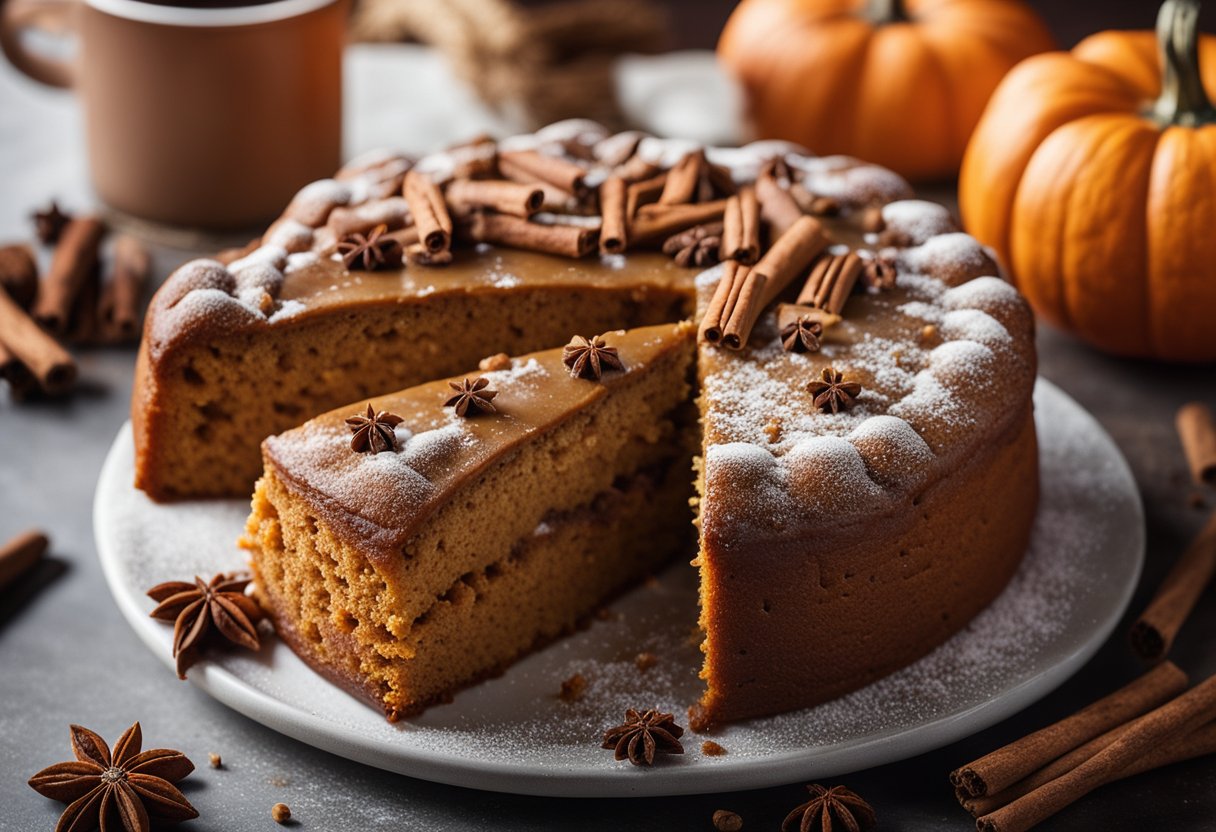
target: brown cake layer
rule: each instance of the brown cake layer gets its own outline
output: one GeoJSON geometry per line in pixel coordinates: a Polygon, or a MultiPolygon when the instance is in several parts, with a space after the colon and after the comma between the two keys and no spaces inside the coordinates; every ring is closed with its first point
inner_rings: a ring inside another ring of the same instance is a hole
{"type": "Polygon", "coordinates": [[[607,374],[602,382],[570,378],[558,349],[515,360],[513,370],[488,373],[498,412],[462,421],[440,406],[450,391],[442,381],[373,400],[373,406],[403,416],[401,450],[371,455],[350,451],[346,407],[265,442],[266,473],[257,486],[247,535],[259,596],[293,649],[327,676],[379,703],[392,718],[415,712],[469,683],[497,672],[528,650],[569,630],[614,594],[657,569],[691,544],[689,392],[694,332],[684,323],[609,334],[608,343],[619,348],[626,370],[607,374]]]}

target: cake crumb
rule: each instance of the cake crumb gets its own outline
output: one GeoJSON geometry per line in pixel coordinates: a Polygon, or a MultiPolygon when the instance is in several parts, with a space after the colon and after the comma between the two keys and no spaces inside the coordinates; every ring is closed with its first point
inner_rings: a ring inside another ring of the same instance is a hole
{"type": "Polygon", "coordinates": [[[719,809],[713,813],[712,820],[714,827],[717,832],[739,832],[743,827],[743,821],[740,815],[732,811],[723,809],[719,809]]]}
{"type": "Polygon", "coordinates": [[[781,418],[775,416],[768,419],[763,429],[764,432],[767,437],[770,444],[775,444],[779,442],[781,438],[783,425],[781,418]]]}
{"type": "Polygon", "coordinates": [[[653,652],[641,652],[635,658],[635,664],[639,671],[644,672],[654,667],[658,663],[658,658],[653,652]]]}
{"type": "Polygon", "coordinates": [[[271,818],[277,823],[284,824],[291,819],[291,812],[289,807],[283,803],[275,803],[271,810],[271,818]]]}
{"type": "Polygon", "coordinates": [[[919,339],[923,345],[931,345],[936,343],[939,339],[939,335],[937,326],[933,324],[927,324],[921,329],[919,339]]]}
{"type": "Polygon", "coordinates": [[[215,769],[219,769],[223,767],[222,759],[220,755],[216,753],[209,753],[209,763],[211,768],[215,769]]]}
{"type": "Polygon", "coordinates": [[[505,353],[499,353],[482,359],[479,363],[479,369],[484,372],[498,371],[510,369],[511,365],[510,357],[505,353]]]}
{"type": "Polygon", "coordinates": [[[722,746],[713,740],[705,740],[701,746],[701,753],[706,756],[716,757],[725,755],[728,751],[722,746]]]}
{"type": "Polygon", "coordinates": [[[587,680],[581,673],[577,673],[562,682],[558,696],[561,701],[568,703],[572,703],[581,700],[587,688],[587,680]]]}

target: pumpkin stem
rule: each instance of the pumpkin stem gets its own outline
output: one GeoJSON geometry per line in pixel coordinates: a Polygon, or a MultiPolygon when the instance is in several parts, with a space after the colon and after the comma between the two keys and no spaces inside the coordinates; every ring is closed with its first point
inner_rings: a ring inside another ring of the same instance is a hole
{"type": "Polygon", "coordinates": [[[1163,126],[1177,125],[1189,126],[1216,121],[1216,110],[1205,92],[1199,66],[1198,45],[1198,18],[1200,6],[1198,0],[1165,0],[1160,9],[1157,22],[1157,37],[1162,70],[1162,93],[1153,108],[1153,116],[1163,126]]]}
{"type": "Polygon", "coordinates": [[[867,0],[866,17],[873,25],[883,25],[892,23],[905,22],[911,20],[907,14],[903,0],[867,0]]]}

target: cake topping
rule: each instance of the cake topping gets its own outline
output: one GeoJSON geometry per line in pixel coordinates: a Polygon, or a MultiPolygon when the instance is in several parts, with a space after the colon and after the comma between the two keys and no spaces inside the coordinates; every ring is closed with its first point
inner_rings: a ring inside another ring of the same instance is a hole
{"type": "Polygon", "coordinates": [[[848,298],[862,274],[865,264],[854,251],[841,255],[824,255],[816,261],[797,299],[798,304],[819,307],[839,316],[848,298]]]}
{"type": "Polygon", "coordinates": [[[808,383],[807,390],[812,394],[814,406],[826,412],[837,413],[841,410],[846,410],[852,407],[862,388],[859,382],[844,382],[842,373],[830,367],[823,368],[821,379],[808,383]]]}
{"type": "Polygon", "coordinates": [[[386,411],[375,412],[369,402],[365,414],[359,414],[346,419],[346,424],[353,433],[350,444],[353,451],[360,452],[369,452],[373,454],[397,449],[394,428],[403,421],[401,417],[386,411]]]}
{"type": "Polygon", "coordinates": [[[198,812],[174,784],[190,774],[195,766],[181,752],[168,749],[152,749],[141,753],[142,737],[140,725],[137,721],[119,738],[112,751],[99,735],[79,725],[71,725],[71,745],[76,760],[56,764],[41,770],[28,781],[29,786],[45,797],[69,804],[56,829],[104,829],[127,832],[149,832],[151,821],[180,822],[198,817],[198,812]]]}
{"type": "Polygon", "coordinates": [[[159,620],[174,622],[173,654],[176,659],[179,678],[185,679],[185,672],[197,658],[198,651],[208,640],[213,628],[229,642],[255,651],[261,647],[256,625],[262,616],[260,607],[244,593],[251,579],[247,576],[219,573],[206,583],[197,575],[193,583],[176,581],[161,583],[145,593],[159,604],[149,615],[159,620]]]}
{"type": "Polygon", "coordinates": [[[656,754],[684,754],[684,749],[678,738],[684,733],[683,728],[677,725],[672,714],[664,713],[652,708],[641,712],[631,708],[626,711],[624,724],[605,731],[601,748],[615,750],[614,758],[618,761],[628,759],[634,766],[653,765],[656,754]]]}
{"type": "Polygon", "coordinates": [[[752,186],[745,186],[734,196],[728,199],[724,213],[723,225],[722,258],[750,264],[755,262],[759,256],[760,248],[760,209],[755,190],[752,186]]]}
{"type": "Polygon", "coordinates": [[[867,261],[861,273],[861,282],[868,289],[879,291],[886,291],[895,288],[897,273],[894,262],[889,258],[879,256],[867,261]]]}
{"type": "Polygon", "coordinates": [[[444,407],[454,407],[456,415],[462,417],[468,417],[475,416],[481,413],[495,413],[496,409],[491,400],[497,395],[497,390],[488,389],[489,381],[486,377],[479,377],[472,381],[466,377],[460,382],[449,382],[449,387],[457,393],[445,401],[444,407]]]}
{"type": "Polygon", "coordinates": [[[71,220],[71,216],[61,211],[57,201],[52,200],[48,208],[35,212],[31,218],[34,224],[35,234],[38,240],[45,245],[53,245],[58,241],[64,229],[71,220]]]}
{"type": "Polygon", "coordinates": [[[430,178],[422,174],[412,171],[406,174],[404,182],[404,195],[414,218],[418,231],[418,236],[426,253],[432,258],[451,249],[452,224],[442,192],[430,178]]]}
{"type": "Polygon", "coordinates": [[[577,335],[563,348],[563,362],[570,371],[572,377],[577,378],[581,377],[596,380],[600,380],[605,369],[624,370],[624,365],[619,356],[616,348],[607,346],[603,338],[598,336],[589,338],[577,335]]]}
{"type": "Polygon", "coordinates": [[[342,237],[334,247],[348,270],[360,265],[366,271],[399,266],[402,261],[402,246],[395,238],[386,235],[387,225],[379,224],[366,235],[355,231],[342,237]]]}
{"type": "Polygon", "coordinates": [[[851,832],[865,832],[878,826],[873,808],[856,793],[844,786],[835,786],[829,789],[816,783],[806,787],[812,798],[789,813],[782,823],[781,832],[814,832],[818,830],[830,832],[835,829],[842,829],[851,832]]]}
{"type": "Polygon", "coordinates": [[[721,244],[723,239],[723,224],[714,222],[698,225],[670,237],[663,243],[662,252],[672,257],[677,264],[683,267],[710,267],[719,261],[721,244]]]}
{"type": "Polygon", "coordinates": [[[800,315],[795,319],[784,324],[781,328],[780,335],[784,350],[792,352],[817,352],[820,348],[820,337],[823,331],[823,325],[809,315],[800,315]]]}
{"type": "Polygon", "coordinates": [[[587,679],[582,673],[576,673],[561,683],[558,697],[562,702],[569,703],[577,702],[583,698],[587,688],[587,679]]]}

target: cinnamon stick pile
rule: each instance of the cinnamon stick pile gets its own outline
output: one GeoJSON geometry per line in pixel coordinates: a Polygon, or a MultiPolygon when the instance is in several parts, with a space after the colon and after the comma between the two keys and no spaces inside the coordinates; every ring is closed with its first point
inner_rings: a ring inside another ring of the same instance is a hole
{"type": "MultiPolygon", "coordinates": [[[[1133,624],[1129,632],[1129,641],[1134,651],[1145,661],[1159,661],[1167,655],[1177,635],[1216,574],[1216,513],[1213,513],[1195,539],[1170,570],[1145,610],[1133,624]]],[[[1216,487],[1216,421],[1210,408],[1201,403],[1193,402],[1182,407],[1177,414],[1176,424],[1195,485],[1216,487]]]]}
{"type": "Polygon", "coordinates": [[[1187,675],[1167,660],[1132,683],[1059,722],[1030,735],[954,771],[949,778],[963,807],[976,817],[979,832],[1025,832],[1100,786],[1172,763],[1216,753],[1216,676],[1187,689],[1187,675]]]}
{"type": "Polygon", "coordinates": [[[636,249],[661,249],[683,266],[707,267],[724,260],[728,265],[701,327],[701,337],[732,349],[742,349],[761,312],[783,295],[796,279],[806,278],[806,285],[786,313],[812,317],[823,325],[837,321],[847,298],[859,286],[888,287],[894,280],[888,264],[881,280],[866,281],[867,263],[855,254],[825,256],[830,239],[815,216],[839,213],[839,203],[809,194],[780,156],[766,164],[754,184],[737,184],[728,169],[710,162],[703,149],[689,151],[667,170],[639,153],[641,136],[614,149],[612,158],[595,157],[595,150],[572,139],[558,153],[539,150],[501,150],[485,137],[450,149],[455,170],[448,178],[434,180],[416,170],[404,174],[392,223],[379,210],[335,208],[327,223],[342,246],[384,224],[387,237],[403,246],[408,262],[438,266],[451,262],[453,242],[492,244],[575,258],[592,254],[613,255],[636,249]]]}
{"type": "Polygon", "coordinates": [[[149,257],[140,242],[122,234],[115,238],[108,277],[103,275],[101,251],[107,231],[101,220],[93,216],[70,217],[52,203],[51,208],[33,215],[38,239],[51,250],[47,272],[40,277],[35,251],[29,244],[13,244],[0,247],[0,379],[7,381],[12,396],[18,401],[39,395],[61,395],[72,388],[78,371],[74,360],[64,345],[84,346],[126,343],[139,338],[143,295],[149,272],[149,257]]]}

